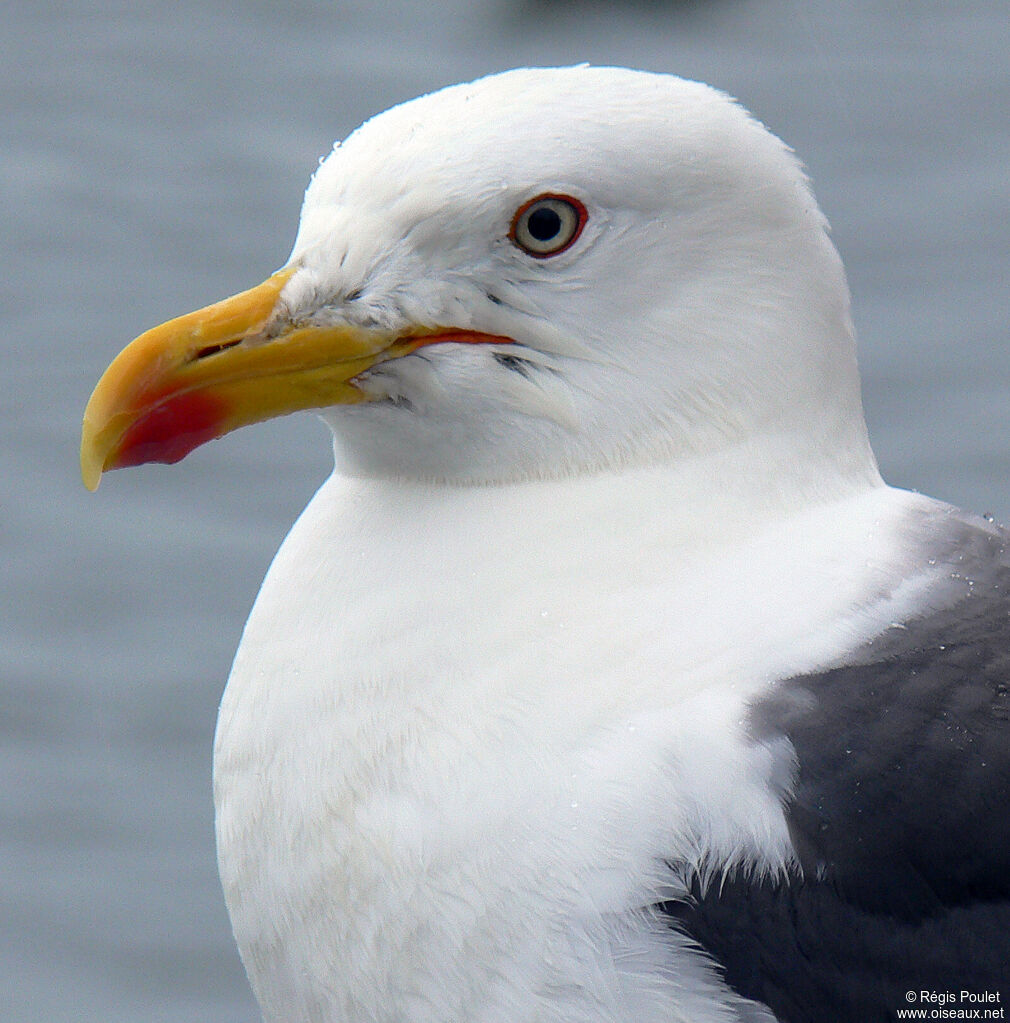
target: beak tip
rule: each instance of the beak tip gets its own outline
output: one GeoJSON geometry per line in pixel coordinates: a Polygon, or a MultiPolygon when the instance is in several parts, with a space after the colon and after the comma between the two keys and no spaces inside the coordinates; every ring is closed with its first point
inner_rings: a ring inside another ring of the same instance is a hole
{"type": "Polygon", "coordinates": [[[80,462],[82,482],[88,491],[95,492],[98,488],[104,469],[102,461],[94,450],[89,448],[86,441],[82,445],[80,462]]]}

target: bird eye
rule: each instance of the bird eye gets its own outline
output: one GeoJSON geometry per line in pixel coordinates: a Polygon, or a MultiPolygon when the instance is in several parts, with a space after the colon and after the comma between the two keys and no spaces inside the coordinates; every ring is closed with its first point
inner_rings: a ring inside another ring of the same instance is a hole
{"type": "Polygon", "coordinates": [[[517,211],[512,222],[509,237],[517,246],[536,258],[545,258],[559,253],[570,247],[578,238],[588,218],[585,206],[576,199],[562,195],[544,194],[524,203],[517,211]]]}

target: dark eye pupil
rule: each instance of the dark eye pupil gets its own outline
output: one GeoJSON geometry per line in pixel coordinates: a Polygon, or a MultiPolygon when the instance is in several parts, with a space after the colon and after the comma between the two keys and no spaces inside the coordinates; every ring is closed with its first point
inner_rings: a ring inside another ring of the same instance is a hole
{"type": "Polygon", "coordinates": [[[529,215],[527,222],[528,231],[533,238],[542,242],[546,242],[557,236],[561,229],[562,225],[560,216],[556,211],[546,206],[542,206],[533,210],[529,215]]]}

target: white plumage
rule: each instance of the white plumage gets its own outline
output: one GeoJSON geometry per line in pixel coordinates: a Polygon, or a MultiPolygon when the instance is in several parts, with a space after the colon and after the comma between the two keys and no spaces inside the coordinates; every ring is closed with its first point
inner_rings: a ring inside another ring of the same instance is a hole
{"type": "Polygon", "coordinates": [[[842,270],[798,166],[785,148],[721,95],[701,85],[614,69],[519,71],[422,98],[373,119],[333,152],[310,185],[292,261],[305,265],[282,295],[293,315],[333,315],[393,329],[446,322],[509,336],[537,355],[532,381],[497,365],[482,347],[422,354],[388,363],[367,382],[412,403],[334,410],[338,471],[296,526],[267,578],[242,642],[219,722],[215,767],[221,870],[239,944],[268,1020],[653,1020],[734,1018],[706,1005],[726,998],[714,971],[645,910],[663,894],[665,859],[720,864],[736,857],[780,870],[789,854],[782,810],[765,785],[765,754],[741,750],[746,701],[768,678],[814,666],[867,627],[855,606],[864,580],[839,593],[852,545],[863,546],[895,500],[879,489],[863,433],[842,270]],[[535,263],[504,239],[514,210],[530,193],[575,192],[590,208],[586,238],[555,261],[535,263]],[[800,510],[813,497],[844,502],[845,537],[800,510]],[[574,429],[538,408],[558,369],[574,429]],[[354,303],[325,304],[357,291],[354,303]]]}
{"type": "MultiPolygon", "coordinates": [[[[828,1018],[777,1006],[775,990],[746,982],[668,914],[730,880],[783,885],[830,876],[837,865],[826,852],[811,869],[790,815],[805,775],[789,730],[758,730],[752,712],[786,680],[863,657],[892,624],[961,599],[950,523],[996,537],[932,501],[884,487],[865,436],[844,272],[798,162],[784,146],[722,93],[668,76],[585,67],[511,72],[423,97],[372,119],[332,152],[312,179],[277,308],[249,345],[267,343],[282,325],[403,335],[450,327],[491,341],[434,344],[378,362],[351,382],[373,401],[330,408],[337,468],[291,531],[267,576],[243,636],[220,711],[213,766],[220,870],[240,952],[269,1023],[500,1023],[716,1023],[828,1018]],[[565,196],[586,216],[572,246],[546,259],[516,244],[515,217],[536,195],[565,196]]],[[[861,1018],[839,1001],[831,1019],[861,1018]]]]}
{"type": "Polygon", "coordinates": [[[791,858],[774,758],[746,741],[746,703],[773,678],[815,667],[899,615],[908,593],[865,595],[866,575],[904,570],[889,551],[902,512],[917,500],[882,489],[786,517],[748,518],[717,488],[665,468],[484,489],[334,476],[294,528],[270,571],[245,633],[221,711],[214,757],[221,872],[235,933],[268,1020],[734,1020],[715,970],[648,911],[673,885],[667,861],[720,870],[739,860],[760,870],[781,870],[791,858]],[[687,485],[707,509],[691,532],[672,506],[687,485]],[[854,579],[850,559],[855,549],[867,560],[854,579]]]}

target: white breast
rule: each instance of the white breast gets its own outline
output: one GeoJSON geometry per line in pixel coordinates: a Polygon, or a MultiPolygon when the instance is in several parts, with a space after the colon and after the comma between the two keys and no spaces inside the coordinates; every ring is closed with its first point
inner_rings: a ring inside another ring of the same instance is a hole
{"type": "Polygon", "coordinates": [[[649,914],[647,907],[671,892],[669,864],[744,861],[776,870],[792,855],[780,807],[783,752],[750,743],[743,728],[747,701],[776,677],[813,667],[871,634],[922,580],[912,579],[901,594],[878,592],[875,577],[892,576],[902,518],[918,499],[876,486],[794,517],[743,518],[715,505],[704,535],[684,533],[676,479],[666,469],[488,489],[333,478],[321,489],[279,552],[249,620],[221,708],[214,756],[220,869],[239,948],[268,1021],[709,1021],[732,1019],[725,987],[699,956],[649,914]]]}

